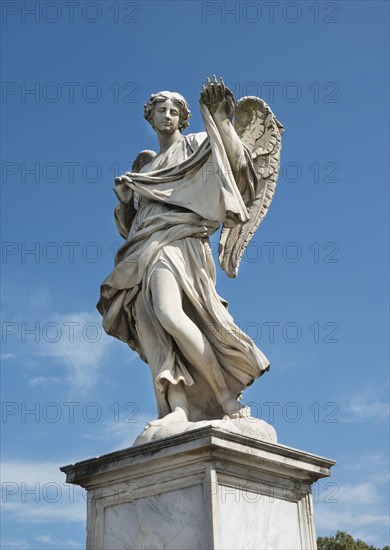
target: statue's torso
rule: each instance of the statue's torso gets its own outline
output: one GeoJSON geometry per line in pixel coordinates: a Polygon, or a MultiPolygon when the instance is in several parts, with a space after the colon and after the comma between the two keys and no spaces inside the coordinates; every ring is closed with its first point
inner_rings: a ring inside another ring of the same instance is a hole
{"type": "MultiPolygon", "coordinates": [[[[149,163],[141,169],[141,173],[147,173],[152,172],[173,166],[181,163],[194,153],[207,136],[205,132],[183,136],[166,151],[158,155],[149,163]]],[[[134,206],[137,212],[133,221],[129,237],[130,238],[136,234],[141,223],[146,219],[150,217],[166,213],[173,209],[178,210],[182,210],[180,207],[174,206],[166,202],[160,202],[152,200],[135,192],[134,195],[134,206]]]]}

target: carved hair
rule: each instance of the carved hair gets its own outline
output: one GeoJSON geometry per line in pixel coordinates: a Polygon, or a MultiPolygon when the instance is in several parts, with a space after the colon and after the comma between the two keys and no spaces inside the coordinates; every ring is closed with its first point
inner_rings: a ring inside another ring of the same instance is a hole
{"type": "Polygon", "coordinates": [[[179,113],[179,131],[181,132],[188,127],[189,123],[189,119],[191,115],[187,102],[181,94],[174,92],[163,91],[151,95],[149,101],[145,104],[144,109],[144,116],[147,121],[154,127],[153,120],[153,113],[158,103],[170,100],[178,107],[179,113]]]}

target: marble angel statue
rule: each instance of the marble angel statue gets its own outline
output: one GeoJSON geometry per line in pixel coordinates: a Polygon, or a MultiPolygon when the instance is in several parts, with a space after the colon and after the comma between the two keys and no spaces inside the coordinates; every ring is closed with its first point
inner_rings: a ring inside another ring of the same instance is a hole
{"type": "Polygon", "coordinates": [[[149,427],[209,419],[236,418],[244,417],[251,412],[239,402],[242,391],[269,368],[269,361],[248,336],[235,325],[224,300],[217,294],[215,267],[208,238],[222,226],[219,249],[219,263],[229,277],[235,277],[245,248],[267,212],[273,197],[279,169],[282,127],[267,104],[257,97],[245,97],[235,103],[232,92],[214,76],[212,80],[208,79],[200,94],[200,107],[206,132],[183,134],[189,123],[190,111],[187,102],[180,94],[165,91],[152,95],[145,106],[144,115],[156,132],[159,144],[159,152],[142,151],[133,163],[132,171],[116,178],[115,192],[119,200],[115,213],[116,226],[125,241],[117,253],[114,270],[102,284],[98,308],[103,317],[103,326],[107,333],[127,343],[151,368],[159,418],[149,423],[149,427]]]}

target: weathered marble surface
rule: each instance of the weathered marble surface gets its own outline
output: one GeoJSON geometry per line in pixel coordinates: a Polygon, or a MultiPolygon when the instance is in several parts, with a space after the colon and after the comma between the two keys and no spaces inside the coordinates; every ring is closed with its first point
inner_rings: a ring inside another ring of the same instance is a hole
{"type": "Polygon", "coordinates": [[[101,286],[101,295],[97,306],[103,317],[103,326],[107,333],[127,343],[150,367],[157,402],[158,418],[152,425],[181,424],[203,420],[244,417],[250,412],[238,399],[245,388],[269,369],[269,360],[245,332],[236,325],[223,299],[216,292],[216,275],[209,237],[221,227],[219,247],[219,263],[229,277],[235,277],[244,251],[269,209],[275,190],[280,163],[281,137],[283,128],[265,102],[258,97],[245,97],[236,102],[231,91],[214,77],[200,91],[200,108],[205,132],[182,134],[189,123],[190,111],[185,98],[176,92],[163,91],[152,95],[145,106],[144,115],[156,132],[160,151],[143,150],[135,159],[131,170],[116,179],[115,192],[120,202],[115,210],[115,219],[120,235],[125,239],[116,256],[114,269],[101,286]],[[217,405],[212,413],[209,403],[217,405]]]}
{"type": "Polygon", "coordinates": [[[271,500],[268,495],[262,495],[258,493],[249,491],[241,492],[229,488],[230,492],[224,500],[219,502],[221,522],[220,537],[220,548],[227,549],[279,549],[298,550],[302,549],[301,528],[304,532],[309,527],[306,521],[299,517],[299,506],[298,502],[279,499],[271,500]],[[239,526],[249,526],[243,529],[239,526]]]}
{"type": "Polygon", "coordinates": [[[207,426],[212,426],[226,432],[239,434],[259,440],[273,443],[277,443],[277,437],[275,429],[271,425],[260,419],[252,417],[243,418],[241,417],[233,419],[227,417],[221,420],[216,420],[193,422],[181,422],[152,426],[147,426],[143,432],[137,437],[133,445],[136,446],[183,433],[189,432],[207,426]]]}
{"type": "Polygon", "coordinates": [[[126,503],[110,506],[105,509],[104,520],[103,548],[119,550],[138,549],[159,550],[163,548],[197,549],[207,548],[207,536],[204,519],[202,496],[202,486],[198,485],[139,499],[133,502],[126,503]]]}
{"type": "Polygon", "coordinates": [[[87,550],[143,550],[164,548],[168,550],[216,549],[277,550],[313,550],[317,547],[312,515],[311,484],[322,477],[329,476],[334,461],[281,445],[257,440],[224,431],[212,426],[206,426],[189,432],[63,467],[68,482],[80,485],[88,490],[87,550]]]}

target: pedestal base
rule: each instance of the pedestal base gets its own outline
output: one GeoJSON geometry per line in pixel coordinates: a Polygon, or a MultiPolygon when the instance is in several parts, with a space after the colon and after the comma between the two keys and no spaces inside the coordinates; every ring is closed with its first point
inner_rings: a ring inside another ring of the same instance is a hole
{"type": "Polygon", "coordinates": [[[311,484],[321,477],[329,476],[334,461],[276,444],[257,440],[238,434],[226,432],[212,426],[206,426],[196,430],[81,462],[61,468],[67,475],[67,482],[80,485],[88,490],[87,545],[88,550],[195,549],[312,550],[317,547],[312,515],[311,484]]]}

